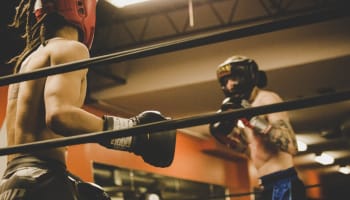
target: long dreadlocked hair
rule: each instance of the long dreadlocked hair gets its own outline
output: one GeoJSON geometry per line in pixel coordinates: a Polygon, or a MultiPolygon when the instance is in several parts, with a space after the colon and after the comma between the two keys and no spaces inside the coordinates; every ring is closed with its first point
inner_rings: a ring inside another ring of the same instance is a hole
{"type": "Polygon", "coordinates": [[[15,63],[14,73],[18,73],[21,64],[25,58],[37,48],[40,44],[45,45],[45,41],[50,38],[54,36],[54,32],[59,28],[67,24],[63,17],[55,13],[45,14],[38,22],[35,18],[33,13],[36,0],[21,0],[19,4],[16,8],[16,13],[13,20],[12,24],[8,25],[11,27],[17,28],[19,29],[24,27],[24,33],[21,37],[25,39],[25,46],[22,52],[18,55],[12,58],[8,63],[15,63]]]}

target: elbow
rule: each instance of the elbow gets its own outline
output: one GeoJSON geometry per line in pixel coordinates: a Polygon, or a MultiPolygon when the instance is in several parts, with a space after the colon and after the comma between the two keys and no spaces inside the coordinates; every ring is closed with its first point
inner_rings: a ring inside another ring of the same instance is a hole
{"type": "Polygon", "coordinates": [[[66,122],[65,112],[61,109],[55,109],[48,112],[46,114],[46,126],[52,131],[56,134],[63,136],[69,136],[65,133],[67,133],[67,131],[65,131],[65,120],[66,122]]]}

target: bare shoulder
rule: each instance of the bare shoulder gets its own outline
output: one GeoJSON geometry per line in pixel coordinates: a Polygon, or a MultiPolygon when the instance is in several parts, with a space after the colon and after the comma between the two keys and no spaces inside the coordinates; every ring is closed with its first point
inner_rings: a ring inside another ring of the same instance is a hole
{"type": "MultiPolygon", "coordinates": [[[[283,112],[279,112],[269,113],[265,115],[265,116],[268,121],[272,126],[272,128],[266,138],[270,143],[274,144],[275,147],[285,152],[295,155],[297,151],[296,148],[296,140],[294,131],[290,123],[289,117],[287,112],[281,111],[283,112]]],[[[281,97],[276,93],[272,91],[262,90],[258,94],[257,99],[259,100],[261,105],[265,105],[270,104],[279,103],[283,101],[281,97]]]]}
{"type": "Polygon", "coordinates": [[[77,41],[71,40],[62,39],[59,39],[51,41],[46,45],[46,47],[49,52],[51,59],[51,64],[59,64],[81,60],[86,59],[90,57],[88,48],[83,44],[77,41]]]}
{"type": "Polygon", "coordinates": [[[282,102],[283,101],[279,94],[278,94],[275,92],[267,90],[259,90],[258,94],[257,94],[255,102],[256,106],[263,105],[271,104],[276,103],[282,102]]]}

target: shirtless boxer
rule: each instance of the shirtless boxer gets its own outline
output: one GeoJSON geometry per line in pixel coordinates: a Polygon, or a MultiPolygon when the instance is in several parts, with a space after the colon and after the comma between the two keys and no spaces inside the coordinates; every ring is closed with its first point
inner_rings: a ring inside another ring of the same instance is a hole
{"type": "MultiPolygon", "coordinates": [[[[299,179],[293,163],[293,157],[297,152],[297,147],[295,135],[286,112],[280,112],[257,116],[252,116],[240,119],[222,121],[210,124],[210,132],[219,142],[223,143],[236,151],[246,154],[257,170],[263,190],[256,198],[266,200],[302,200],[306,199],[305,188],[301,180],[299,179]]],[[[280,96],[274,92],[261,89],[266,86],[267,80],[265,72],[259,70],[255,61],[243,56],[234,56],[229,58],[217,68],[217,77],[219,82],[226,97],[221,106],[220,112],[232,109],[260,106],[282,102],[280,96]]]]}
{"type": "MultiPolygon", "coordinates": [[[[102,118],[89,113],[82,109],[86,93],[86,81],[87,69],[76,71],[10,85],[9,90],[6,117],[7,137],[9,146],[62,137],[107,130],[117,130],[127,128],[141,124],[169,119],[157,111],[146,111],[129,119],[106,115],[102,118]]],[[[95,20],[96,0],[22,0],[18,7],[12,26],[18,28],[25,26],[26,47],[21,54],[13,59],[15,63],[15,73],[20,73],[78,60],[89,58],[89,49],[92,44],[95,26],[95,20]]],[[[65,160],[66,148],[62,147],[33,152],[29,152],[9,155],[7,169],[0,183],[0,200],[43,200],[110,199],[99,187],[90,184],[84,183],[67,171],[65,160]]],[[[176,137],[176,130],[143,134],[135,136],[115,139],[111,138],[98,142],[108,148],[132,152],[142,157],[144,161],[157,167],[168,167],[173,160],[176,137]]]]}

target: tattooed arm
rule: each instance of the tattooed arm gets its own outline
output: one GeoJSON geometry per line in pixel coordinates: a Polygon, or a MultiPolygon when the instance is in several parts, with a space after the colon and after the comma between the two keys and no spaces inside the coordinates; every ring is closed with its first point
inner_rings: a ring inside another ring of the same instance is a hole
{"type": "Polygon", "coordinates": [[[281,150],[289,153],[293,155],[297,154],[297,145],[295,135],[293,130],[289,122],[282,119],[279,120],[271,123],[272,127],[268,134],[266,136],[267,141],[272,144],[281,150]]]}
{"type": "MultiPolygon", "coordinates": [[[[267,145],[271,147],[271,149],[276,149],[295,155],[297,152],[297,145],[294,131],[290,123],[289,117],[287,112],[278,112],[276,113],[271,113],[264,115],[258,116],[258,120],[259,119],[265,120],[268,128],[264,130],[263,135],[263,139],[266,140],[267,145]]],[[[282,100],[276,93],[270,92],[265,92],[260,97],[256,103],[255,101],[255,106],[271,104],[282,102],[282,100]]]]}

